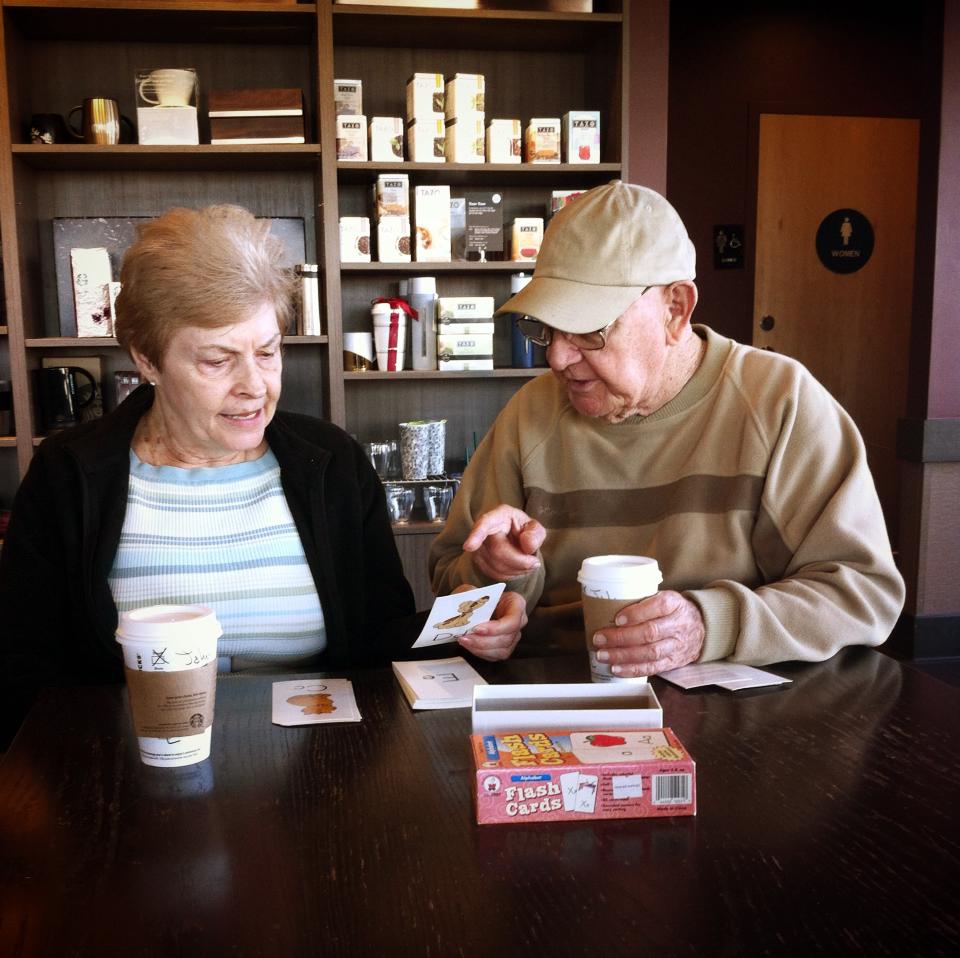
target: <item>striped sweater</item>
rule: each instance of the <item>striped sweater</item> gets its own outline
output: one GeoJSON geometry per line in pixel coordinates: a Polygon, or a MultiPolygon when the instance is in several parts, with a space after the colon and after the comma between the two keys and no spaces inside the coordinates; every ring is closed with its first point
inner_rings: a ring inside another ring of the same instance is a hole
{"type": "Polygon", "coordinates": [[[119,613],[151,604],[205,604],[214,609],[224,633],[217,645],[222,667],[243,668],[260,662],[295,661],[323,650],[326,643],[322,611],[304,551],[281,486],[279,464],[270,450],[260,459],[221,467],[188,469],[145,464],[132,452],[126,513],[109,583],[119,613]]]}
{"type": "Polygon", "coordinates": [[[539,569],[508,584],[526,597],[531,620],[520,647],[584,648],[584,636],[576,573],[584,556],[613,553],[656,556],[665,577],[661,588],[681,591],[699,606],[707,629],[701,661],[725,658],[755,665],[787,660],[823,660],[847,644],[877,645],[886,639],[902,607],[905,587],[892,559],[888,537],[860,435],[849,416],[801,365],[785,357],[738,344],[702,326],[693,327],[708,343],[700,368],[675,398],[651,415],[613,424],[581,416],[569,404],[563,384],[550,373],[528,383],[504,408],[469,464],[445,527],[431,549],[430,566],[434,590],[441,595],[462,582],[486,584],[460,546],[478,516],[501,502],[517,506],[542,523],[547,530],[539,569]]]}

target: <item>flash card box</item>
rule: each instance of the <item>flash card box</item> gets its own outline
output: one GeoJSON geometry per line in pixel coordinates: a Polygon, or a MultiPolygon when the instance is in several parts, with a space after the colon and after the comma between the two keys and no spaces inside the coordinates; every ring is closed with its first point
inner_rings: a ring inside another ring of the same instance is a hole
{"type": "Polygon", "coordinates": [[[475,803],[478,824],[687,816],[696,815],[695,763],[670,728],[609,729],[599,725],[593,729],[513,731],[471,735],[471,744],[475,768],[475,803]]]}

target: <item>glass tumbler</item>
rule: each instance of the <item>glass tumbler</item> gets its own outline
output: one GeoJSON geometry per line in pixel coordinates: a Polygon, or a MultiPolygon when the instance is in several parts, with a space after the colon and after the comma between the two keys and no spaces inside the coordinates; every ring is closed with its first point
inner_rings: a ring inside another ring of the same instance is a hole
{"type": "Polygon", "coordinates": [[[446,520],[453,499],[454,489],[452,485],[427,485],[423,491],[424,505],[428,521],[440,523],[446,520]]]}
{"type": "Polygon", "coordinates": [[[388,483],[384,486],[388,510],[391,522],[403,524],[409,522],[414,505],[416,494],[414,489],[396,483],[388,483]]]}

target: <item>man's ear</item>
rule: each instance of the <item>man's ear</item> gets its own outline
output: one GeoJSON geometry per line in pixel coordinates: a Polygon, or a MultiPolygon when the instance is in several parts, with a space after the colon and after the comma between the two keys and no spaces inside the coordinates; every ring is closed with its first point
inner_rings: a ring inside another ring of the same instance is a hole
{"type": "Polygon", "coordinates": [[[698,289],[693,281],[679,281],[668,287],[666,291],[666,300],[670,315],[666,329],[668,340],[672,345],[679,342],[684,336],[690,324],[692,315],[698,300],[698,289]]]}

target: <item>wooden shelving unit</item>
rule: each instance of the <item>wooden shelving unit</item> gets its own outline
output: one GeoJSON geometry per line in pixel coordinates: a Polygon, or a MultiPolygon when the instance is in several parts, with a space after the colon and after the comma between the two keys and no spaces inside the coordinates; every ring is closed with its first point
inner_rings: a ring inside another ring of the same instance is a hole
{"type": "MultiPolygon", "coordinates": [[[[447,183],[454,190],[502,190],[505,225],[516,216],[543,215],[551,189],[587,188],[621,176],[627,168],[626,44],[628,13],[618,0],[596,0],[594,14],[513,10],[495,11],[302,3],[246,3],[235,0],[2,0],[0,62],[0,229],[2,233],[7,325],[0,341],[0,377],[13,380],[17,438],[0,438],[0,456],[17,455],[17,473],[24,474],[35,449],[38,428],[30,385],[32,372],[51,351],[100,356],[105,376],[131,365],[112,340],[72,340],[59,336],[50,223],[57,216],[151,216],[171,206],[236,202],[263,216],[303,217],[308,258],[321,264],[324,336],[287,338],[283,405],[330,418],[364,441],[393,436],[398,420],[443,415],[448,419],[448,450],[463,449],[466,437],[483,433],[510,395],[539,370],[499,368],[488,374],[350,374],[341,369],[342,332],[369,328],[370,300],[395,291],[400,278],[436,274],[441,295],[492,295],[498,304],[508,297],[510,273],[532,270],[530,263],[339,264],[338,217],[368,212],[370,187],[379,172],[405,172],[412,184],[447,183]],[[599,109],[602,122],[602,163],[590,166],[341,163],[336,160],[333,78],[361,78],[366,115],[405,116],[405,82],[414,71],[483,73],[487,79],[487,117],[560,116],[569,109],[599,109]],[[36,145],[26,142],[25,127],[32,112],[67,113],[86,96],[113,96],[127,117],[135,117],[133,75],[140,68],[191,65],[200,75],[201,115],[205,112],[204,92],[213,87],[289,86],[304,89],[309,144],[290,146],[187,147],[36,145]]],[[[494,349],[498,367],[509,365],[509,331],[504,323],[494,349]]]]}

